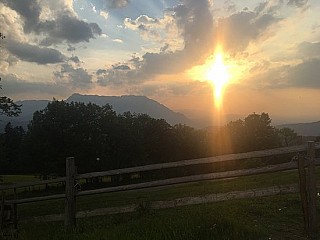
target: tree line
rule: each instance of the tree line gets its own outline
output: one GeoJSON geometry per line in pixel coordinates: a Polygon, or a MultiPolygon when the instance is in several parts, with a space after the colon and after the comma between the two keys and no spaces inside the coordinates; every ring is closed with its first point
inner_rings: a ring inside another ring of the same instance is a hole
{"type": "Polygon", "coordinates": [[[297,144],[299,139],[296,133],[289,129],[278,130],[271,125],[271,119],[267,113],[258,114],[254,113],[241,120],[233,121],[218,130],[213,130],[209,128],[198,130],[186,125],[180,124],[172,126],[163,119],[155,119],[145,114],[133,114],[129,112],[117,114],[110,105],[99,106],[91,103],[87,104],[75,102],[70,103],[54,100],[43,110],[35,112],[26,132],[22,127],[15,127],[8,123],[0,137],[0,174],[10,174],[27,173],[38,174],[46,178],[51,175],[64,175],[65,163],[65,158],[69,156],[75,156],[79,172],[85,172],[98,171],[158,163],[205,157],[229,153],[235,153],[272,148],[297,144]]]}

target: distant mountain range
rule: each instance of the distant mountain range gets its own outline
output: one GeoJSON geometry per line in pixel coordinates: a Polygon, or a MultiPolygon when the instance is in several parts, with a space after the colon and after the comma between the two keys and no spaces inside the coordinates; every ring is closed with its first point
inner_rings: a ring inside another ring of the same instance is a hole
{"type": "MultiPolygon", "coordinates": [[[[204,121],[200,124],[196,121],[191,120],[181,113],[172,111],[172,110],[160,103],[144,96],[135,96],[131,95],[121,96],[107,96],[87,95],[83,95],[75,93],[68,98],[65,102],[73,102],[94,103],[101,106],[109,103],[117,113],[121,114],[128,111],[139,114],[140,113],[147,114],[154,118],[161,119],[165,119],[168,123],[172,125],[180,123],[199,128],[207,127],[210,126],[210,121],[204,121]]],[[[15,126],[23,126],[25,129],[32,118],[35,111],[44,109],[50,101],[48,100],[25,100],[16,102],[17,104],[22,105],[22,113],[17,117],[11,118],[0,115],[0,132],[3,132],[4,126],[10,121],[15,126]]],[[[320,120],[319,122],[291,124],[285,124],[275,126],[279,128],[287,127],[292,129],[300,135],[303,136],[320,136],[320,120]]],[[[217,127],[210,127],[215,129],[217,127]]]]}
{"type": "Polygon", "coordinates": [[[298,135],[303,136],[320,136],[320,121],[316,121],[318,122],[305,123],[289,124],[284,124],[276,126],[278,128],[283,128],[285,127],[293,129],[298,135]]]}
{"type": "MultiPolygon", "coordinates": [[[[152,117],[158,119],[165,119],[168,123],[172,125],[180,123],[185,124],[191,126],[193,125],[191,120],[181,113],[175,112],[170,109],[162,104],[154,100],[148,98],[144,96],[107,96],[87,95],[83,95],[75,93],[68,98],[65,102],[80,102],[87,103],[91,102],[101,106],[106,104],[110,104],[117,113],[121,114],[128,111],[139,114],[140,113],[147,114],[152,117]]],[[[32,120],[33,114],[35,111],[44,109],[50,101],[48,100],[25,100],[16,102],[18,104],[23,106],[21,107],[22,113],[17,117],[11,118],[4,116],[0,116],[0,131],[2,132],[5,126],[9,121],[15,126],[22,126],[26,128],[28,123],[32,120]]]]}

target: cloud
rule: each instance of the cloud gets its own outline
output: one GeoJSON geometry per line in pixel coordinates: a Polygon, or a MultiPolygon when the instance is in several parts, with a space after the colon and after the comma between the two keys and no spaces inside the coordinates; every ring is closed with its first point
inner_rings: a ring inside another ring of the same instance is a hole
{"type": "Polygon", "coordinates": [[[306,6],[308,2],[308,0],[289,0],[288,3],[288,5],[295,6],[299,8],[302,8],[306,6]]]}
{"type": "Polygon", "coordinates": [[[98,14],[107,20],[109,16],[109,13],[105,11],[100,11],[100,14],[98,14]]]}
{"type": "Polygon", "coordinates": [[[320,42],[315,42],[313,43],[305,41],[298,45],[298,54],[304,58],[311,58],[320,57],[320,42]]]}
{"type": "Polygon", "coordinates": [[[95,23],[88,23],[79,19],[70,7],[68,2],[62,0],[52,1],[44,1],[30,0],[18,1],[4,0],[5,5],[18,13],[23,18],[23,29],[26,34],[34,33],[44,37],[41,41],[41,45],[49,46],[53,44],[61,43],[65,41],[71,43],[87,42],[94,37],[101,34],[101,28],[95,23]]]}
{"type": "Polygon", "coordinates": [[[129,3],[131,1],[127,0],[105,0],[105,3],[106,1],[108,7],[113,8],[121,8],[126,7],[129,3]]]}
{"type": "Polygon", "coordinates": [[[81,62],[79,58],[77,56],[73,56],[69,58],[69,60],[77,64],[79,64],[81,62]]]}
{"type": "Polygon", "coordinates": [[[118,39],[114,39],[111,41],[118,43],[123,43],[123,40],[116,38],[118,39]]]}
{"type": "Polygon", "coordinates": [[[70,64],[64,63],[65,64],[61,64],[61,68],[60,71],[55,71],[54,73],[55,81],[59,84],[71,85],[73,88],[80,89],[90,89],[92,86],[92,75],[91,75],[84,69],[80,67],[75,67],[70,64]]]}
{"type": "Polygon", "coordinates": [[[116,70],[130,70],[130,67],[127,65],[121,64],[119,65],[113,66],[113,69],[116,70]]]}
{"type": "Polygon", "coordinates": [[[66,58],[62,53],[55,49],[43,47],[43,48],[33,45],[26,43],[17,42],[13,40],[11,40],[7,42],[6,47],[9,52],[14,55],[21,60],[30,62],[34,62],[40,64],[51,64],[58,63],[62,62],[66,60],[66,58]]]}
{"type": "Polygon", "coordinates": [[[298,64],[292,65],[285,64],[278,66],[272,66],[271,62],[266,61],[250,70],[250,77],[246,80],[247,86],[255,86],[259,88],[286,88],[290,87],[301,88],[320,88],[320,83],[319,79],[320,73],[320,58],[314,58],[310,59],[307,59],[298,64]]]}
{"type": "Polygon", "coordinates": [[[102,9],[102,10],[118,8],[123,8],[127,6],[130,2],[130,0],[90,0],[91,4],[93,4],[96,8],[97,9],[102,9]]]}
{"type": "Polygon", "coordinates": [[[11,96],[12,95],[18,95],[22,94],[26,96],[34,94],[41,94],[58,95],[58,96],[71,94],[70,93],[73,91],[64,85],[59,84],[55,83],[41,82],[34,82],[26,80],[20,78],[16,75],[12,74],[7,74],[9,75],[5,75],[1,76],[2,80],[3,81],[1,81],[7,95],[11,96]]]}
{"type": "Polygon", "coordinates": [[[319,79],[320,73],[320,59],[311,59],[304,61],[301,63],[292,67],[289,72],[288,76],[290,83],[291,86],[305,87],[308,88],[320,88],[320,83],[319,79]]]}
{"type": "Polygon", "coordinates": [[[38,1],[34,0],[15,1],[7,0],[3,0],[3,3],[7,6],[14,10],[21,15],[24,19],[24,24],[23,28],[26,33],[30,33],[39,22],[40,18],[41,10],[41,8],[38,1]]]}
{"type": "MultiPolygon", "coordinates": [[[[280,21],[281,19],[269,13],[258,14],[258,13],[250,11],[242,11],[231,15],[228,17],[219,19],[218,22],[217,36],[224,44],[224,49],[234,52],[241,51],[245,50],[249,44],[251,42],[255,41],[264,34],[265,34],[269,27],[274,24],[280,21]]],[[[257,12],[261,12],[265,6],[260,6],[260,8],[256,8],[257,12]]]]}
{"type": "Polygon", "coordinates": [[[49,36],[41,41],[41,44],[47,46],[65,41],[69,43],[89,42],[90,39],[94,38],[95,35],[101,35],[102,31],[99,26],[95,23],[88,23],[69,15],[64,12],[60,14],[56,20],[41,22],[38,25],[35,31],[39,34],[44,33],[49,36]]]}
{"type": "Polygon", "coordinates": [[[106,69],[106,73],[98,77],[98,83],[102,85],[114,84],[117,85],[124,83],[129,84],[134,84],[151,78],[157,74],[172,74],[181,72],[196,64],[203,62],[211,53],[213,49],[213,37],[214,29],[213,18],[209,9],[208,1],[204,0],[193,1],[189,0],[185,0],[183,5],[179,5],[166,11],[165,17],[166,24],[164,20],[154,19],[144,15],[140,16],[136,20],[126,19],[125,24],[132,29],[142,31],[147,30],[156,25],[168,26],[165,24],[175,25],[179,32],[179,36],[184,40],[184,46],[180,49],[173,51],[168,51],[168,43],[164,43],[165,48],[158,53],[148,52],[141,57],[135,57],[131,59],[126,63],[131,69],[126,71],[118,69],[106,69]]]}
{"type": "Polygon", "coordinates": [[[124,22],[124,26],[129,29],[134,30],[138,30],[143,38],[147,40],[150,39],[161,39],[160,35],[159,30],[164,28],[166,24],[162,21],[158,19],[152,18],[146,15],[140,15],[137,19],[133,20],[130,18],[125,18],[124,22]]]}

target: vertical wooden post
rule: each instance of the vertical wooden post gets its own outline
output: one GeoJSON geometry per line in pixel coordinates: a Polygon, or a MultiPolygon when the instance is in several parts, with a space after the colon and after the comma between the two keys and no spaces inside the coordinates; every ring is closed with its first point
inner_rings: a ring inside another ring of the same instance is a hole
{"type": "Polygon", "coordinates": [[[18,214],[17,210],[18,212],[17,203],[15,202],[17,199],[17,188],[14,188],[14,202],[12,206],[13,208],[13,221],[14,229],[17,233],[18,225],[18,214]]]}
{"type": "Polygon", "coordinates": [[[309,227],[309,231],[312,236],[316,233],[317,229],[316,207],[316,193],[317,195],[316,186],[315,163],[315,142],[313,141],[309,141],[308,144],[307,153],[308,159],[307,163],[308,167],[307,181],[308,195],[308,199],[309,227]]]}
{"type": "Polygon", "coordinates": [[[308,205],[307,193],[306,188],[306,178],[305,165],[305,161],[304,157],[299,154],[298,157],[298,165],[299,175],[300,185],[299,183],[300,189],[300,195],[303,213],[304,223],[304,228],[306,232],[308,232],[309,224],[308,205]]]}
{"type": "MultiPolygon", "coordinates": [[[[1,203],[1,207],[0,220],[0,229],[2,232],[3,227],[4,213],[5,196],[5,193],[6,192],[2,191],[1,203]]],[[[0,233],[1,235],[1,231],[0,233]]]]}
{"type": "Polygon", "coordinates": [[[75,181],[75,177],[76,173],[75,168],[75,161],[74,157],[70,157],[66,158],[66,183],[65,192],[66,196],[65,201],[65,226],[66,230],[68,230],[74,228],[76,224],[76,204],[75,187],[74,189],[75,181]]]}

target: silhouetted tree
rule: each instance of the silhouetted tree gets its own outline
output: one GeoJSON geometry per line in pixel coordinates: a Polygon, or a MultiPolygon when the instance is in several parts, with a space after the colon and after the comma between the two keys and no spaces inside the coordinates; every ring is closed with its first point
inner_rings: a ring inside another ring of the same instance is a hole
{"type": "Polygon", "coordinates": [[[278,132],[282,145],[286,146],[290,146],[299,144],[299,138],[296,132],[292,129],[286,127],[278,130],[278,132]]]}
{"type": "Polygon", "coordinates": [[[25,132],[22,127],[13,127],[10,122],[5,126],[4,133],[0,135],[0,145],[1,149],[0,158],[0,173],[23,173],[25,169],[25,166],[21,163],[20,158],[21,160],[21,148],[22,142],[25,136],[25,132]]]}
{"type": "MultiPolygon", "coordinates": [[[[9,98],[5,96],[0,96],[0,115],[6,115],[10,117],[14,116],[18,116],[21,112],[21,106],[16,104],[9,98]]],[[[5,37],[1,32],[0,35],[0,39],[4,39],[5,37]]],[[[2,91],[2,87],[0,84],[0,88],[2,91]]],[[[1,78],[0,76],[0,80],[1,82],[1,78]]]]}

